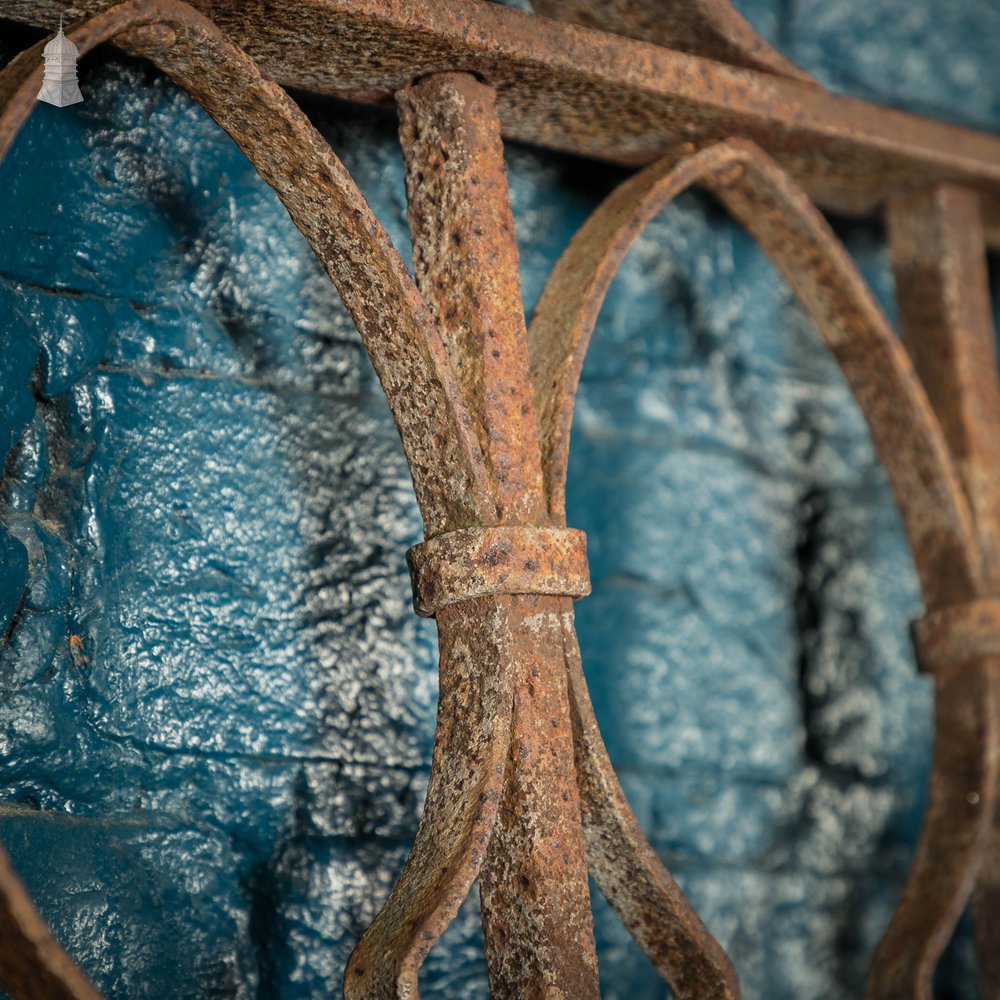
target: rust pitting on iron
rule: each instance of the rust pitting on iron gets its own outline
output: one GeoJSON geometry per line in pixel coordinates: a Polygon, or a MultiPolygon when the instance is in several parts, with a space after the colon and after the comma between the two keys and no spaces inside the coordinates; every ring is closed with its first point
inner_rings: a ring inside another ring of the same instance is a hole
{"type": "Polygon", "coordinates": [[[534,400],[528,369],[525,324],[504,159],[494,91],[469,75],[439,74],[404,89],[396,96],[400,113],[400,137],[407,165],[406,178],[416,280],[435,318],[477,430],[485,468],[493,486],[496,508],[489,522],[512,523],[538,521],[544,513],[534,400]]]}
{"type": "Polygon", "coordinates": [[[533,7],[539,14],[638,39],[720,61],[811,82],[812,77],[763,40],[727,0],[534,0],[533,7]]]}
{"type": "MultiPolygon", "coordinates": [[[[159,65],[229,133],[282,200],[351,310],[386,393],[409,462],[428,540],[410,552],[416,608],[437,618],[442,694],[427,801],[408,862],[386,905],[351,956],[343,986],[349,998],[415,998],[420,965],[479,875],[493,996],[593,1000],[598,992],[587,869],[679,998],[732,1000],[741,994],[734,968],[644,838],[616,779],[593,716],[577,650],[570,599],[588,590],[584,537],[565,528],[565,473],[573,398],[594,318],[621,258],[642,226],[679,191],[697,181],[713,191],[771,255],[826,338],[862,407],[895,491],[920,574],[929,616],[915,627],[921,663],[933,671],[937,697],[935,760],[927,822],[907,891],[873,966],[870,997],[928,996],[934,965],[971,893],[985,984],[999,991],[1000,867],[986,853],[1000,842],[994,808],[1000,756],[1000,569],[1000,404],[982,259],[984,216],[999,231],[997,140],[824,94],[821,89],[458,0],[447,6],[416,0],[328,0],[322,29],[337,37],[329,52],[339,85],[376,100],[397,89],[414,249],[416,285],[340,161],[286,95],[206,17],[177,0],[130,0],[69,32],[82,53],[108,38],[159,65]],[[624,162],[647,162],[672,142],[673,152],[620,187],[583,226],[551,275],[529,333],[525,328],[502,150],[501,119],[511,134],[624,162]],[[904,325],[916,371],[845,251],[784,167],[834,208],[867,212],[891,193],[890,226],[904,325]],[[377,71],[353,63],[359,36],[388,57],[377,71]],[[734,131],[771,145],[781,167],[745,139],[701,146],[734,131]],[[992,191],[988,200],[953,185],[913,192],[942,177],[992,191]],[[946,377],[930,362],[936,337],[947,346],[946,377]],[[501,93],[465,72],[473,58],[501,93]]],[[[19,997],[98,997],[50,934],[0,854],[0,984],[19,997]]],[[[698,0],[686,25],[691,47],[721,45],[723,57],[795,74],[740,31],[727,0],[698,0]]],[[[39,44],[0,72],[0,157],[32,109],[41,74],[39,44]]],[[[249,43],[260,4],[198,0],[249,43]]],[[[257,49],[265,63],[295,74],[294,51],[267,36],[257,49]]],[[[53,0],[19,0],[24,11],[61,9],[53,0]]]]}
{"type": "Polygon", "coordinates": [[[774,161],[751,143],[736,140],[708,145],[694,154],[669,156],[629,179],[605,200],[576,234],[547,281],[529,331],[532,372],[540,389],[538,405],[550,508],[554,516],[565,510],[564,487],[574,395],[589,339],[606,291],[626,251],[648,221],[678,194],[696,182],[708,187],[749,230],[786,278],[837,359],[866,418],[899,503],[925,591],[945,601],[961,600],[973,593],[980,569],[970,508],[952,464],[942,431],[907,355],[853,262],[819,212],[774,161]]]}
{"type": "MultiPolygon", "coordinates": [[[[949,180],[982,191],[989,239],[1000,243],[1000,139],[986,134],[832,94],[808,82],[779,75],[773,65],[762,72],[540,17],[473,0],[323,0],[321,17],[314,0],[285,0],[278,9],[268,0],[195,0],[197,8],[212,18],[280,84],[381,104],[415,79],[446,71],[474,73],[496,89],[505,137],[632,166],[649,165],[682,141],[742,137],[758,142],[826,209],[871,216],[894,194],[949,180]]],[[[54,29],[63,10],[75,17],[97,13],[104,0],[8,0],[9,17],[54,29]]],[[[696,25],[719,0],[670,1],[672,9],[695,10],[687,16],[696,25]]]]}
{"type": "Polygon", "coordinates": [[[590,593],[590,585],[586,554],[586,535],[574,529],[549,526],[536,527],[519,525],[466,529],[437,536],[410,549],[407,556],[413,588],[415,611],[423,616],[433,616],[440,607],[472,598],[503,594],[535,594],[580,598],[590,593]]]}

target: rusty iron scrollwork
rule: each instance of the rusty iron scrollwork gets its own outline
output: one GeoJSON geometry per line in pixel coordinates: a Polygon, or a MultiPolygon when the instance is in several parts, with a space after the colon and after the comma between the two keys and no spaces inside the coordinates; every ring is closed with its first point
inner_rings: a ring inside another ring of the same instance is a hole
{"type": "MultiPolygon", "coordinates": [[[[928,615],[913,628],[920,664],[935,677],[936,745],[929,812],[910,883],[872,967],[871,1000],[930,995],[930,976],[966,900],[972,899],[984,983],[999,990],[1000,830],[995,812],[1000,745],[1000,405],[983,261],[984,244],[978,195],[946,183],[891,199],[888,216],[906,346],[898,340],[852,261],[810,199],[779,163],[746,137],[684,141],[616,189],[584,224],[553,269],[530,327],[525,324],[496,88],[465,72],[434,72],[396,88],[414,254],[415,281],[339,160],[288,95],[207,17],[178,0],[130,0],[90,18],[68,33],[82,54],[107,39],[153,62],[204,106],[274,189],[345,300],[376,369],[401,437],[425,527],[425,540],[408,554],[416,612],[435,618],[439,639],[440,703],[428,794],[413,847],[394,891],[350,958],[343,983],[347,1000],[416,999],[420,965],[479,878],[492,996],[597,1000],[599,991],[588,883],[590,874],[679,999],[736,1000],[741,992],[735,969],[640,831],[608,758],[587,692],[574,628],[572,602],[589,591],[585,537],[566,525],[565,488],[574,396],[594,323],[619,264],[642,227],[681,191],[697,183],[719,199],[773,259],[834,354],[870,426],[915,555],[928,615]]],[[[0,985],[15,997],[96,998],[100,995],[54,939],[0,851],[0,985]]],[[[798,69],[756,41],[723,0],[700,0],[684,37],[697,49],[816,88],[798,69]]],[[[41,42],[0,72],[0,159],[31,112],[41,75],[41,42]]],[[[606,0],[625,32],[650,37],[642,11],[606,0]]],[[[579,21],[593,5],[580,1],[562,13],[579,21]]]]}

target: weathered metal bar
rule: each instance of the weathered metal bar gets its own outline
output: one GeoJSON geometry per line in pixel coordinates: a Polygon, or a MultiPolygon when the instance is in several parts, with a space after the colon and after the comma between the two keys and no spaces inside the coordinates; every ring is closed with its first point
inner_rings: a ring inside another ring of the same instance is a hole
{"type": "Polygon", "coordinates": [[[439,74],[399,91],[400,137],[405,160],[409,218],[416,280],[445,344],[473,419],[497,504],[491,518],[496,523],[537,523],[544,513],[536,416],[528,366],[527,340],[516,247],[494,91],[468,74],[439,74]]]}
{"type": "MultiPolygon", "coordinates": [[[[972,897],[972,917],[982,995],[986,997],[1000,996],[1000,894],[1000,823],[997,803],[1000,799],[1000,793],[995,797],[993,824],[982,853],[972,897]]],[[[995,712],[1000,719],[1000,685],[994,684],[995,712]]]]}
{"type": "MultiPolygon", "coordinates": [[[[920,667],[932,675],[935,683],[935,743],[928,805],[913,865],[894,916],[875,954],[868,978],[866,996],[871,1000],[932,1000],[934,970],[970,897],[990,838],[1000,771],[1000,714],[1000,601],[972,601],[930,613],[913,627],[920,667]]],[[[995,967],[996,939],[988,944],[986,970],[995,967]]],[[[984,982],[983,996],[996,996],[996,983],[984,982]]],[[[989,924],[995,928],[995,913],[989,924]]]]}
{"type": "MultiPolygon", "coordinates": [[[[468,74],[438,74],[403,90],[398,96],[416,279],[436,318],[477,425],[497,500],[496,521],[502,524],[541,524],[547,519],[513,223],[494,91],[468,74]]],[[[509,631],[508,668],[515,676],[511,749],[497,822],[480,875],[482,910],[492,995],[496,998],[559,996],[595,1000],[600,994],[563,658],[562,621],[565,598],[521,595],[512,599],[525,616],[520,628],[509,631]]],[[[509,563],[515,558],[516,545],[497,543],[479,562],[509,563]]],[[[529,559],[531,573],[538,574],[540,560],[529,559]]]]}
{"type": "MultiPolygon", "coordinates": [[[[442,71],[469,71],[495,88],[504,137],[596,158],[637,165],[652,162],[681,140],[748,137],[771,154],[823,208],[853,214],[870,214],[894,194],[949,180],[977,190],[983,195],[983,220],[989,242],[1000,246],[1000,138],[838,95],[798,80],[720,63],[642,42],[472,0],[287,0],[277,9],[268,0],[195,0],[195,4],[255,59],[266,73],[281,84],[368,102],[386,102],[409,81],[442,71]]],[[[4,0],[0,12],[16,21],[54,28],[62,11],[71,21],[106,6],[105,0],[4,0]]]]}
{"type": "Polygon", "coordinates": [[[977,194],[944,185],[891,200],[887,214],[903,337],[933,406],[969,500],[975,536],[965,543],[970,556],[979,557],[981,570],[973,595],[957,603],[942,600],[939,590],[923,590],[929,614],[914,627],[919,665],[933,675],[935,686],[935,746],[928,805],[913,865],[903,895],[874,959],[868,983],[868,996],[874,1000],[905,997],[931,998],[934,969],[971,894],[984,996],[1000,996],[1000,866],[989,853],[1000,848],[997,784],[1000,774],[1000,415],[1000,383],[977,194]]]}
{"type": "Polygon", "coordinates": [[[720,944],[704,925],[691,904],[647,840],[624,794],[602,739],[585,680],[570,608],[564,619],[564,647],[574,728],[577,778],[580,787],[589,867],[597,886],[679,1000],[739,1000],[742,994],[736,970],[720,944]]]}
{"type": "Polygon", "coordinates": [[[996,333],[990,297],[985,247],[976,192],[950,186],[945,186],[893,199],[888,205],[887,220],[896,284],[902,337],[940,422],[970,502],[983,568],[982,592],[1000,595],[1000,375],[997,368],[996,333]]]}
{"type": "Polygon", "coordinates": [[[440,696],[431,777],[417,835],[403,871],[389,899],[352,954],[344,975],[345,1000],[415,1000],[418,996],[418,970],[434,944],[453,919],[479,873],[495,824],[502,791],[511,733],[513,675],[510,666],[509,636],[523,630],[523,613],[510,598],[486,597],[441,607],[438,612],[440,696]]]}
{"type": "Polygon", "coordinates": [[[412,548],[407,554],[417,613],[428,617],[447,604],[495,593],[544,594],[565,591],[565,596],[580,598],[590,593],[585,534],[565,527],[537,527],[518,525],[460,530],[436,537],[412,548]]]}
{"type": "Polygon", "coordinates": [[[728,0],[533,0],[533,9],[539,14],[701,56],[730,64],[807,80],[811,77],[762,39],[728,0]]]}
{"type": "Polygon", "coordinates": [[[573,615],[568,598],[523,596],[517,598],[530,612],[520,636],[514,699],[514,720],[506,787],[496,828],[480,878],[483,924],[493,1000],[522,1000],[526,998],[563,998],[567,1000],[600,1000],[598,972],[589,894],[587,863],[569,709],[563,649],[563,620],[573,615]]]}

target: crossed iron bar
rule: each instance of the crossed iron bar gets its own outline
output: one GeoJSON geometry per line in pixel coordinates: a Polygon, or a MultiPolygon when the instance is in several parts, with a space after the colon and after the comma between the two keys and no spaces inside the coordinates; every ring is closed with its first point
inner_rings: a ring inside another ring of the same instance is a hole
{"type": "MultiPolygon", "coordinates": [[[[574,396],[589,338],[608,287],[630,244],[652,216],[693,183],[712,191],[775,261],[835,355],[866,418],[895,492],[920,575],[927,615],[913,627],[919,663],[934,676],[936,741],[928,811],[910,880],[871,967],[869,998],[930,997],[933,970],[970,896],[986,994],[1000,995],[1000,830],[995,809],[1000,755],[1000,399],[978,195],[966,187],[936,182],[890,199],[887,212],[906,349],[896,337],[853,263],[809,198],[760,148],[742,139],[682,145],[617,188],[583,225],[551,273],[530,327],[525,326],[495,91],[469,74],[442,71],[397,91],[414,253],[415,283],[348,173],[295,103],[206,17],[177,0],[131,0],[93,17],[69,33],[82,54],[108,39],[159,66],[228,132],[281,199],[351,310],[402,437],[427,537],[408,554],[417,612],[436,618],[440,647],[440,707],[427,800],[411,853],[392,895],[351,956],[343,983],[346,998],[416,998],[419,966],[479,877],[492,994],[497,998],[536,997],[594,1000],[599,994],[587,878],[589,873],[679,998],[739,998],[736,972],[641,833],[608,759],[585,687],[570,601],[589,592],[584,536],[565,526],[565,481],[574,396]]],[[[99,998],[95,988],[56,942],[0,850],[0,985],[15,998],[99,998]]],[[[0,159],[31,112],[42,74],[41,42],[0,72],[0,159]]],[[[788,73],[779,58],[757,48],[755,62],[788,73]]],[[[699,0],[699,9],[725,13],[723,0],[699,0]]]]}

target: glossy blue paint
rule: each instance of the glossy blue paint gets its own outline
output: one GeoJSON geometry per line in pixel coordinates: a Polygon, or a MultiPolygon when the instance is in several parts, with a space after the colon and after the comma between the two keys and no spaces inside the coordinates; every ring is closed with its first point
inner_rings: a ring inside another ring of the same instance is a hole
{"type": "MultiPolygon", "coordinates": [[[[411,613],[403,552],[421,533],[405,465],[386,407],[348,316],[280,205],[230,142],[187,97],[145,66],[102,52],[83,63],[84,104],[61,110],[41,105],[0,171],[0,334],[5,358],[0,395],[5,470],[0,558],[0,614],[7,637],[0,660],[0,834],[59,936],[110,997],[310,997],[336,993],[347,954],[393,883],[416,825],[429,762],[436,686],[433,628],[411,613]]],[[[570,522],[588,531],[595,594],[577,607],[584,658],[606,740],[645,830],[737,962],[749,998],[855,997],[908,865],[923,803],[930,734],[930,692],[915,672],[906,629],[921,603],[898,517],[863,423],[833,363],[766,258],[707,198],[688,193],[649,226],[611,289],[583,375],[570,464],[570,522]]],[[[964,47],[978,102],[948,74],[923,78],[933,106],[998,129],[996,66],[971,28],[983,5],[960,2],[930,31],[936,5],[858,5],[756,0],[744,9],[763,32],[829,81],[875,98],[909,101],[915,79],[897,70],[964,47]],[[844,54],[862,40],[885,54],[847,66],[844,54]]],[[[621,172],[511,145],[507,154],[528,308],[558,252],[621,172]]],[[[302,98],[408,259],[401,163],[390,114],[302,98]]],[[[425,996],[487,996],[474,898],[427,962],[425,996]]],[[[604,903],[595,901],[605,997],[662,998],[666,991],[604,903]]],[[[878,228],[853,224],[839,227],[877,293],[891,311],[892,281],[878,228]]],[[[973,998],[967,933],[952,954],[942,989],[973,998]]],[[[14,29],[0,33],[8,55],[34,36],[14,29]]]]}

